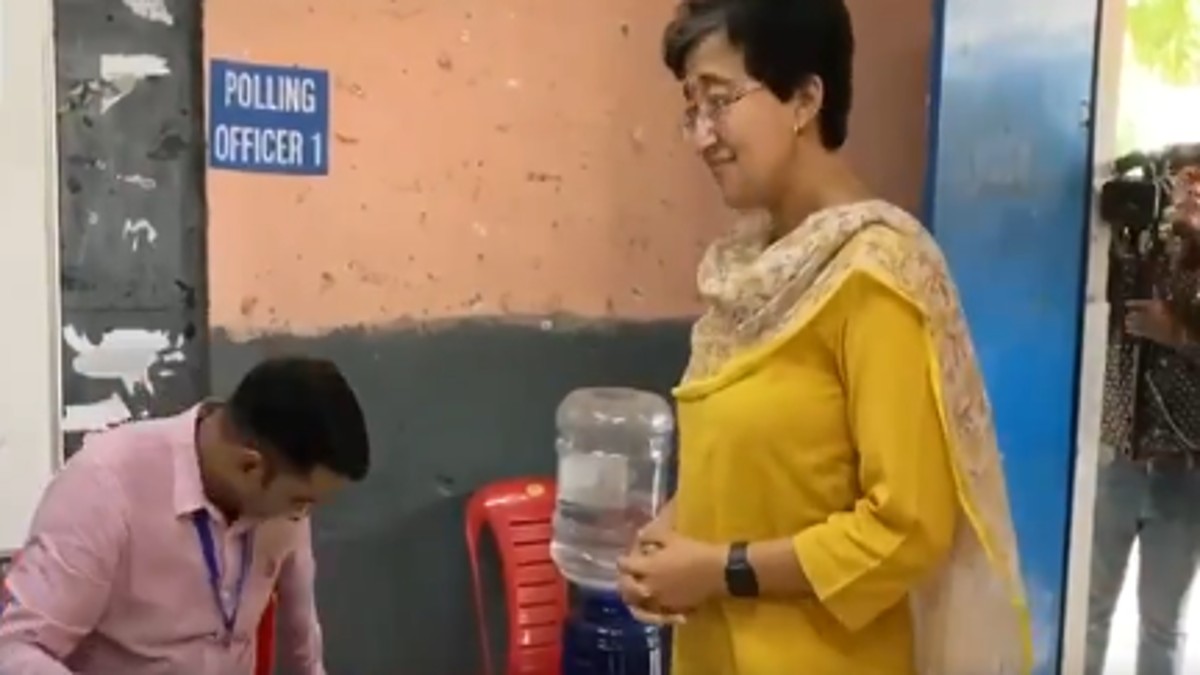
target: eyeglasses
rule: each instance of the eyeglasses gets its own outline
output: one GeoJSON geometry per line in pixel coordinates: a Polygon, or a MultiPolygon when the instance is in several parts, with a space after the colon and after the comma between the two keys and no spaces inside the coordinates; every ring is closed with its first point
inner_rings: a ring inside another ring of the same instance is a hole
{"type": "Polygon", "coordinates": [[[696,132],[701,122],[713,125],[720,123],[731,107],[749,95],[763,89],[763,85],[758,83],[751,83],[734,88],[732,91],[702,97],[691,103],[685,108],[681,121],[681,128],[685,135],[690,135],[696,132]]]}

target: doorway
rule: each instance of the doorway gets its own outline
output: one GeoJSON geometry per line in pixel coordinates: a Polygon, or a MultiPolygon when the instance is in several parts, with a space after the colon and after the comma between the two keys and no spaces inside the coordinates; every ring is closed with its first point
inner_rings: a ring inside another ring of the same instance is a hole
{"type": "MultiPolygon", "coordinates": [[[[1111,277],[1121,286],[1129,269],[1121,256],[1120,227],[1106,221],[1096,208],[1092,219],[1082,359],[1074,512],[1062,674],[1119,675],[1136,672],[1141,643],[1143,667],[1180,658],[1183,672],[1200,672],[1200,645],[1187,646],[1173,634],[1200,631],[1200,601],[1184,602],[1178,622],[1171,618],[1200,561],[1200,472],[1185,461],[1149,459],[1158,443],[1138,441],[1154,435],[1147,405],[1192,407],[1185,402],[1132,403],[1134,422],[1123,428],[1113,410],[1135,388],[1138,398],[1155,395],[1144,373],[1155,366],[1131,366],[1116,355],[1115,341],[1125,341],[1121,327],[1126,291],[1109,287],[1111,277]],[[1105,647],[1103,622],[1097,620],[1103,606],[1114,606],[1105,647]],[[1144,576],[1140,548],[1145,547],[1154,569],[1144,576]],[[1128,447],[1114,447],[1125,434],[1134,439],[1128,447]],[[1125,378],[1112,375],[1129,367],[1135,375],[1125,378]]],[[[1114,175],[1113,162],[1134,152],[1152,152],[1200,141],[1200,3],[1195,0],[1105,0],[1099,45],[1093,180],[1097,190],[1114,175]]],[[[1190,431],[1175,429],[1179,447],[1190,447],[1190,431]]],[[[1160,354],[1141,347],[1138,354],[1160,354]]]]}

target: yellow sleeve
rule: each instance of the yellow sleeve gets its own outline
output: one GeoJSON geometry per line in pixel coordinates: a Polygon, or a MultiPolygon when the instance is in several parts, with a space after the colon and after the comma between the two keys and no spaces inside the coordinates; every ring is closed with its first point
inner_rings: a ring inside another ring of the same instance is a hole
{"type": "Polygon", "coordinates": [[[846,301],[840,330],[831,331],[847,398],[848,421],[857,452],[861,494],[852,511],[838,513],[794,537],[794,550],[818,600],[846,627],[856,631],[905,598],[908,592],[944,559],[952,543],[959,508],[948,449],[932,385],[933,362],[922,316],[912,305],[873,279],[859,274],[837,292],[846,301]]]}

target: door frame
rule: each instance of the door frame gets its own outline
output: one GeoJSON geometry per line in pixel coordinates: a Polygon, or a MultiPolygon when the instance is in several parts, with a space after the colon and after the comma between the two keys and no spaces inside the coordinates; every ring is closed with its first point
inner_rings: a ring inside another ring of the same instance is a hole
{"type": "MultiPolygon", "coordinates": [[[[1100,428],[1109,313],[1106,288],[1108,277],[1108,254],[1111,231],[1099,216],[1098,199],[1093,199],[1090,217],[1077,407],[1076,446],[1063,624],[1061,655],[1059,672],[1065,674],[1082,673],[1085,664],[1095,499],[1100,449],[1100,428]]],[[[1096,54],[1096,75],[1092,111],[1093,125],[1091,179],[1095,197],[1116,156],[1119,99],[1126,23],[1126,0],[1100,0],[1100,20],[1096,54]]]]}

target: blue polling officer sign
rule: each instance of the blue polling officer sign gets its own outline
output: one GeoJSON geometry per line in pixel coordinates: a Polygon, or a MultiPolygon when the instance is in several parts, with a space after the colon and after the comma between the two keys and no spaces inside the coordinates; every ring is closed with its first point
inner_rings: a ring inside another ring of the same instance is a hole
{"type": "Polygon", "coordinates": [[[208,141],[210,167],[251,172],[297,175],[327,175],[329,164],[330,93],[328,71],[212,60],[210,64],[210,87],[208,141]]]}

